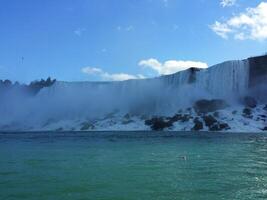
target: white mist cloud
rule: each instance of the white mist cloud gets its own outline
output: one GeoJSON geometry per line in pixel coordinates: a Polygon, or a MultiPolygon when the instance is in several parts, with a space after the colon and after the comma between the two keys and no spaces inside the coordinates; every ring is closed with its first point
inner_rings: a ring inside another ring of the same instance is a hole
{"type": "Polygon", "coordinates": [[[143,79],[146,77],[142,75],[141,74],[135,75],[133,75],[125,73],[115,73],[113,74],[106,72],[99,68],[91,67],[85,67],[81,69],[82,72],[89,75],[94,75],[99,76],[102,80],[109,81],[121,81],[133,79],[143,79]]]}
{"type": "Polygon", "coordinates": [[[81,35],[82,37],[82,34],[87,30],[84,28],[79,28],[75,30],[74,29],[74,34],[80,37],[81,35]]]}
{"type": "Polygon", "coordinates": [[[117,31],[124,31],[129,32],[134,30],[136,28],[132,25],[130,25],[125,27],[121,26],[117,26],[116,30],[117,28],[117,31]]]}
{"type": "Polygon", "coordinates": [[[224,22],[220,22],[216,21],[213,25],[210,26],[213,31],[218,35],[225,39],[229,38],[229,36],[233,36],[234,39],[241,40],[248,40],[246,39],[255,40],[266,40],[267,38],[267,2],[262,2],[255,8],[247,8],[245,12],[239,14],[231,18],[224,22]]]}
{"type": "Polygon", "coordinates": [[[207,64],[202,62],[188,61],[170,60],[167,61],[163,63],[159,62],[157,59],[151,58],[146,60],[142,60],[139,62],[139,66],[146,67],[151,69],[155,71],[160,75],[166,75],[178,72],[192,67],[199,68],[207,68],[208,66],[207,64]]]}
{"type": "Polygon", "coordinates": [[[236,0],[221,0],[220,5],[223,7],[227,7],[234,6],[236,4],[236,0]]]}
{"type": "Polygon", "coordinates": [[[82,67],[82,72],[86,74],[92,75],[99,74],[103,73],[102,69],[98,68],[90,67],[84,67],[83,69],[82,67]]]}

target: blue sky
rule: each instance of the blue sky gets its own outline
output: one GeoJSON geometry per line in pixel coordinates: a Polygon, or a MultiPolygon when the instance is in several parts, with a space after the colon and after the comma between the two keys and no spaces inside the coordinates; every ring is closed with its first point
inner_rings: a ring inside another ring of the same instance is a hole
{"type": "Polygon", "coordinates": [[[206,67],[227,60],[244,58],[255,55],[259,55],[267,52],[267,10],[267,2],[258,0],[152,0],[26,0],[0,0],[0,79],[6,79],[17,80],[21,82],[26,82],[50,76],[59,80],[72,81],[97,80],[122,80],[130,78],[138,78],[151,77],[178,71],[184,67],[195,66],[206,67]]]}

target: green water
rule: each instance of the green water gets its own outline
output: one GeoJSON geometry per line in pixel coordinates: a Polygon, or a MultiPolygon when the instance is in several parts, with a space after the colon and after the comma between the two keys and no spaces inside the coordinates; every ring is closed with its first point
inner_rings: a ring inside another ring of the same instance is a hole
{"type": "Polygon", "coordinates": [[[146,200],[153,199],[164,199],[209,200],[224,199],[228,200],[237,199],[267,199],[267,135],[261,134],[218,134],[164,133],[106,133],[47,133],[15,134],[0,134],[0,200],[9,200],[25,199],[30,200],[84,200],[89,199],[96,200],[114,199],[112,200],[134,199],[146,200]]]}

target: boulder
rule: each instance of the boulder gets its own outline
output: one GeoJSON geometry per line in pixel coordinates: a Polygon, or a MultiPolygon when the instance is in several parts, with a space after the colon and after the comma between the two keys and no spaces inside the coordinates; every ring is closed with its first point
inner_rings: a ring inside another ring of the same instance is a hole
{"type": "Polygon", "coordinates": [[[199,100],[195,102],[194,107],[195,111],[198,113],[203,113],[214,112],[218,110],[224,109],[229,106],[228,105],[226,102],[226,101],[220,99],[208,100],[202,99],[204,100],[199,100]]]}
{"type": "Polygon", "coordinates": [[[217,123],[213,125],[208,129],[211,131],[216,131],[229,130],[230,128],[228,124],[226,123],[217,123]]]}
{"type": "Polygon", "coordinates": [[[198,131],[203,129],[203,124],[199,119],[197,116],[194,120],[194,124],[195,124],[193,128],[190,130],[194,131],[198,131]]]}
{"type": "Polygon", "coordinates": [[[244,108],[243,111],[243,116],[247,118],[252,118],[253,117],[252,114],[251,108],[244,108]]]}
{"type": "Polygon", "coordinates": [[[221,130],[229,130],[230,128],[230,126],[226,123],[220,123],[219,126],[221,130]]]}
{"type": "Polygon", "coordinates": [[[172,126],[173,125],[171,121],[170,120],[166,121],[163,117],[155,117],[151,119],[145,121],[145,125],[150,126],[152,130],[157,131],[161,131],[172,126]]]}
{"type": "Polygon", "coordinates": [[[212,115],[206,115],[208,116],[204,116],[203,119],[205,123],[206,126],[210,127],[214,124],[218,122],[217,121],[212,115]]]}

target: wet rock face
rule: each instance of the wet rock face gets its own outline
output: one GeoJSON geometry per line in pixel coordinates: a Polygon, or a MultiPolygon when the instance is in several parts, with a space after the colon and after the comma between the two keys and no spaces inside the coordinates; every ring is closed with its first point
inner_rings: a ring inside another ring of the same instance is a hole
{"type": "Polygon", "coordinates": [[[196,101],[194,105],[194,108],[197,113],[203,113],[214,112],[218,110],[224,109],[228,106],[226,102],[226,101],[220,99],[208,100],[203,99],[203,100],[196,101]]]}
{"type": "Polygon", "coordinates": [[[202,69],[196,68],[190,68],[187,70],[191,73],[190,74],[188,81],[189,84],[194,83],[196,80],[196,72],[200,71],[202,69]]]}
{"type": "Polygon", "coordinates": [[[252,88],[258,85],[263,84],[267,84],[267,55],[263,56],[261,56],[249,58],[249,87],[252,88]]]}

